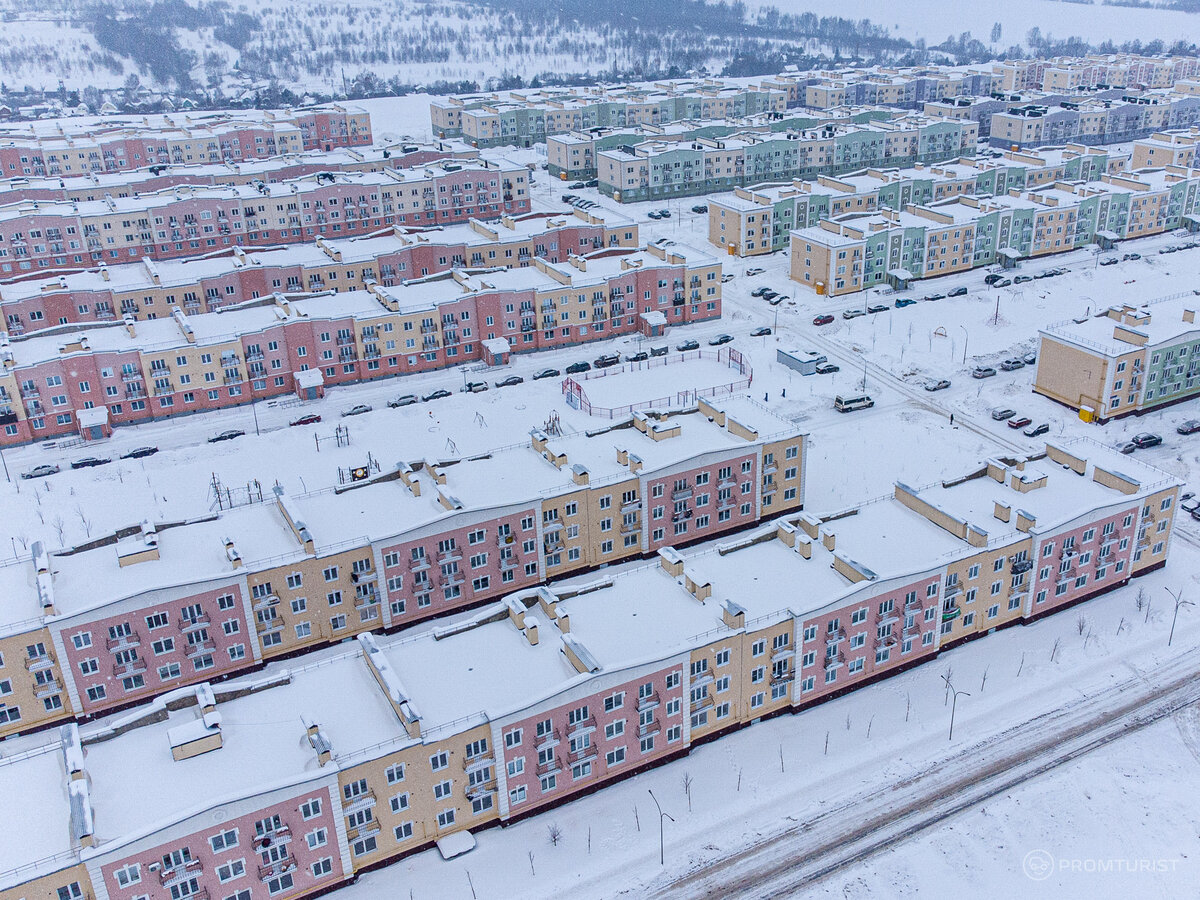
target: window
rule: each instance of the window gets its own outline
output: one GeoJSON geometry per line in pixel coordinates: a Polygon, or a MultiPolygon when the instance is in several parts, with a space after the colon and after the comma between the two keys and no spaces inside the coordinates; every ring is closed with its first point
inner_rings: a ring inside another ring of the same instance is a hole
{"type": "Polygon", "coordinates": [[[448,753],[443,750],[429,757],[431,770],[435,772],[444,769],[448,767],[448,753]]]}
{"type": "Polygon", "coordinates": [[[133,863],[115,870],[114,876],[119,886],[125,887],[141,882],[140,864],[133,863]]]}
{"type": "Polygon", "coordinates": [[[303,819],[308,820],[315,818],[321,815],[322,809],[322,804],[320,798],[313,798],[303,803],[300,808],[303,819]]]}
{"type": "Polygon", "coordinates": [[[221,883],[225,883],[245,875],[245,867],[244,860],[239,859],[221,865],[216,868],[216,873],[221,883]]]}
{"type": "Polygon", "coordinates": [[[437,816],[438,827],[443,829],[452,826],[455,822],[455,809],[447,809],[439,812],[437,816]]]}
{"type": "Polygon", "coordinates": [[[332,872],[332,861],[330,857],[326,857],[311,864],[310,868],[313,876],[319,878],[332,872]]]}
{"type": "Polygon", "coordinates": [[[385,772],[386,779],[389,785],[395,784],[405,779],[405,765],[401,763],[390,766],[385,772]]]}
{"type": "Polygon", "coordinates": [[[318,828],[305,835],[306,843],[310,850],[314,850],[326,844],[328,840],[327,828],[318,828]]]}

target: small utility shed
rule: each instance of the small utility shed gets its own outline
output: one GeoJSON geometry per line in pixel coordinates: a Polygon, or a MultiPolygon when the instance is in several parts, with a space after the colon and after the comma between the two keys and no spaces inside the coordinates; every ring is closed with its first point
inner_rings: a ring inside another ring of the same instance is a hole
{"type": "Polygon", "coordinates": [[[778,349],[777,354],[777,362],[804,375],[810,375],[815,374],[816,367],[824,358],[819,354],[812,351],[790,350],[778,349]]]}

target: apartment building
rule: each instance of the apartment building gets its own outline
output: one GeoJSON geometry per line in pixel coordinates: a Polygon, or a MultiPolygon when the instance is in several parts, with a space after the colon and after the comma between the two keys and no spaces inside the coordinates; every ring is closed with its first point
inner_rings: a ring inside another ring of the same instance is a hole
{"type": "Polygon", "coordinates": [[[600,191],[622,202],[693,195],[761,183],[849,172],[875,164],[903,165],[953,159],[975,153],[975,123],[928,120],[918,115],[857,125],[826,124],[813,131],[762,135],[739,135],[720,140],[699,140],[684,144],[655,142],[596,152],[600,191]]]}
{"type": "Polygon", "coordinates": [[[1139,94],[1124,94],[1120,99],[1087,99],[1076,102],[1063,101],[1057,105],[1028,104],[997,112],[991,116],[989,141],[992,146],[1019,149],[1074,142],[1090,144],[1108,144],[1143,138],[1164,130],[1186,128],[1200,123],[1200,97],[1170,92],[1151,92],[1139,94]]]}
{"type": "Polygon", "coordinates": [[[816,226],[821,219],[836,219],[843,216],[934,203],[958,196],[986,197],[1064,180],[1091,180],[1123,170],[1124,156],[1076,144],[1035,153],[1008,151],[995,157],[962,158],[955,162],[895,169],[869,168],[841,176],[818,175],[815,180],[735,190],[733,194],[709,198],[709,241],[734,255],[749,256],[774,252],[787,246],[791,229],[816,226]]]}
{"type": "Polygon", "coordinates": [[[1200,127],[1193,127],[1185,130],[1157,132],[1147,138],[1134,142],[1132,154],[1132,169],[1173,165],[1191,168],[1197,164],[1196,148],[1200,141],[1200,127]]]}
{"type": "Polygon", "coordinates": [[[179,165],[162,165],[118,172],[95,172],[65,176],[19,176],[0,182],[0,205],[29,201],[101,201],[107,196],[121,198],[183,186],[218,187],[234,184],[273,183],[329,172],[374,172],[415,167],[446,160],[478,158],[478,152],[454,140],[427,144],[401,144],[378,148],[347,148],[330,151],[309,151],[251,160],[179,165]]]}
{"type": "Polygon", "coordinates": [[[192,256],[245,247],[312,241],[318,236],[366,235],[394,225],[432,226],[525,213],[530,209],[529,170],[513,163],[469,160],[410,169],[365,173],[318,174],[288,181],[213,188],[181,186],[152,194],[78,202],[27,202],[0,207],[0,281],[33,274],[70,270],[89,265],[192,256]]]}
{"type": "Polygon", "coordinates": [[[5,177],[30,176],[67,176],[99,172],[116,172],[156,165],[184,165],[256,159],[307,150],[329,151],[339,148],[370,145],[373,141],[369,114],[357,107],[336,104],[285,111],[238,111],[227,113],[168,114],[143,117],[140,123],[86,124],[74,119],[41,120],[30,123],[9,123],[0,128],[0,172],[5,177]]]}
{"type": "Polygon", "coordinates": [[[897,483],[891,497],[821,518],[807,513],[784,517],[736,542],[688,556],[663,546],[652,563],[578,587],[557,584],[517,589],[470,619],[436,633],[388,638],[363,633],[342,653],[248,679],[188,685],[103,725],[64,724],[57,732],[18,738],[0,763],[0,783],[41,810],[37,827],[8,842],[0,888],[13,898],[31,887],[130,899],[152,879],[185,895],[262,885],[273,895],[289,896],[329,889],[361,872],[460,835],[444,846],[470,845],[470,832],[531,815],[681,755],[704,742],[773,715],[795,712],[935,658],[946,648],[1051,614],[1116,588],[1166,563],[1180,482],[1166,473],[1087,441],[1071,441],[1019,459],[989,460],[967,475],[920,489],[897,483]],[[149,786],[134,796],[126,788],[135,776],[149,786]]]}
{"type": "Polygon", "coordinates": [[[591,179],[598,175],[596,155],[598,151],[635,145],[650,141],[666,143],[683,143],[705,139],[717,140],[747,133],[768,136],[773,133],[810,130],[828,123],[862,123],[888,120],[897,114],[888,110],[847,107],[822,114],[800,115],[773,112],[731,120],[710,120],[682,121],[661,125],[643,125],[631,128],[596,128],[551,135],[546,138],[547,154],[547,169],[551,176],[563,179],[591,179]]]}
{"type": "Polygon", "coordinates": [[[963,195],[940,203],[907,207],[902,211],[884,209],[875,214],[822,220],[816,225],[791,232],[792,278],[832,297],[887,282],[902,288],[913,280],[999,262],[1011,265],[1024,258],[1060,252],[1093,243],[1111,246],[1115,241],[1161,233],[1184,225],[1196,212],[1200,171],[1174,167],[1105,176],[1094,182],[1060,182],[1019,193],[983,198],[963,195]]]}
{"type": "Polygon", "coordinates": [[[433,133],[440,138],[460,137],[476,148],[514,145],[527,147],[544,142],[551,135],[590,129],[664,125],[685,120],[740,118],[768,112],[782,113],[788,105],[786,93],[757,86],[744,86],[715,79],[615,87],[594,86],[580,89],[553,89],[533,91],[514,91],[482,95],[457,96],[431,102],[433,133]]]}
{"type": "Polygon", "coordinates": [[[1179,81],[1196,77],[1200,70],[1195,57],[1179,56],[1141,56],[1130,54],[1113,54],[1100,56],[1018,60],[993,63],[992,69],[998,79],[998,88],[1007,91],[1031,89],[1035,90],[1076,89],[1111,85],[1134,86],[1143,85],[1150,88],[1170,87],[1179,81]]]}
{"type": "Polygon", "coordinates": [[[229,678],[271,659],[302,653],[371,630],[392,630],[483,603],[502,594],[745,528],[768,518],[803,508],[806,436],[788,423],[745,402],[732,400],[670,415],[636,414],[631,429],[616,425],[563,437],[534,431],[528,444],[458,460],[412,459],[348,490],[291,496],[279,490],[265,501],[186,523],[143,522],[122,536],[56,552],[37,542],[27,560],[0,569],[8,606],[0,631],[1,731],[8,735],[74,716],[92,718],[197,681],[229,678]]]}
{"type": "Polygon", "coordinates": [[[1196,298],[1189,291],[1152,300],[1138,306],[1116,305],[1084,319],[1063,321],[1040,330],[1040,351],[1034,390],[1079,412],[1081,417],[1102,422],[1188,400],[1200,393],[1200,328],[1196,324],[1196,298]]]}
{"type": "Polygon", "coordinates": [[[287,296],[309,292],[364,290],[374,283],[387,287],[457,268],[527,267],[537,258],[553,263],[608,247],[638,247],[639,228],[628,218],[610,210],[573,211],[569,213],[528,213],[485,223],[479,220],[427,229],[411,226],[397,227],[364,237],[318,239],[314,242],[246,252],[236,247],[227,255],[155,262],[148,260],[76,271],[50,278],[30,279],[0,285],[0,311],[7,333],[13,337],[74,323],[109,323],[128,318],[138,322],[167,316],[175,305],[188,315],[211,312],[281,293],[287,296]]]}
{"type": "Polygon", "coordinates": [[[666,327],[717,318],[721,315],[721,264],[711,255],[662,240],[643,249],[610,247],[555,263],[534,257],[532,266],[472,273],[457,269],[387,287],[372,282],[365,289],[334,292],[310,280],[306,296],[288,298],[277,292],[225,312],[190,315],[177,305],[163,310],[163,318],[96,327],[68,335],[36,334],[0,345],[0,382],[4,444],[75,432],[88,439],[108,435],[114,426],[238,405],[269,397],[292,396],[313,400],[331,386],[431,370],[481,359],[488,365],[506,364],[510,355],[639,333],[656,336],[666,327]]]}

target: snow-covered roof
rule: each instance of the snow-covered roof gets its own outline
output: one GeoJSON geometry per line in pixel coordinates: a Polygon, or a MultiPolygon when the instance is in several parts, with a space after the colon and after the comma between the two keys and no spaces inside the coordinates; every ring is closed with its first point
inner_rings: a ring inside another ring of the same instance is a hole
{"type": "Polygon", "coordinates": [[[1141,346],[1151,348],[1178,343],[1200,337],[1200,324],[1187,321],[1186,313],[1191,311],[1193,320],[1200,309],[1200,297],[1189,290],[1176,295],[1143,301],[1138,308],[1149,313],[1149,320],[1132,325],[1124,325],[1120,318],[1112,318],[1102,310],[1082,321],[1068,320],[1052,324],[1041,330],[1042,335],[1057,341],[1071,343],[1093,352],[1098,351],[1108,356],[1117,356],[1135,351],[1141,346]],[[1120,338],[1118,329],[1135,332],[1146,337],[1143,345],[1120,338]]]}

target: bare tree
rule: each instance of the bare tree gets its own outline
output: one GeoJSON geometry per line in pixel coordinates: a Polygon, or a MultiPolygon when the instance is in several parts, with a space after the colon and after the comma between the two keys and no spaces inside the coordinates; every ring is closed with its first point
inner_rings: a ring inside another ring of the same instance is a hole
{"type": "Polygon", "coordinates": [[[559,824],[557,822],[546,825],[549,839],[553,846],[557,846],[563,836],[563,832],[559,824]]]}
{"type": "Polygon", "coordinates": [[[1144,588],[1139,587],[1135,597],[1135,604],[1137,611],[1141,612],[1145,607],[1148,599],[1144,588]]]}
{"type": "Polygon", "coordinates": [[[60,546],[64,543],[65,524],[61,516],[56,516],[52,523],[51,523],[57,535],[60,546]]]}
{"type": "Polygon", "coordinates": [[[986,667],[982,675],[980,691],[982,693],[984,690],[988,676],[990,666],[986,667]]]}
{"type": "Polygon", "coordinates": [[[946,689],[944,697],[944,705],[949,704],[950,694],[949,685],[952,679],[953,672],[952,667],[948,667],[944,679],[946,683],[946,689]]]}
{"type": "Polygon", "coordinates": [[[1017,673],[1018,679],[1023,669],[1023,666],[1025,655],[1024,651],[1022,651],[1021,657],[1017,673]]]}
{"type": "Polygon", "coordinates": [[[866,731],[866,738],[869,739],[870,737],[871,729],[873,724],[874,714],[869,718],[868,727],[866,731]]]}
{"type": "Polygon", "coordinates": [[[528,856],[531,869],[531,878],[536,876],[534,865],[534,856],[532,851],[528,851],[528,856]]]}
{"type": "Polygon", "coordinates": [[[906,707],[905,722],[908,723],[911,710],[911,697],[910,693],[906,692],[906,707]]]}
{"type": "Polygon", "coordinates": [[[1082,637],[1087,627],[1087,618],[1081,613],[1077,618],[1076,626],[1078,634],[1082,637]]]}
{"type": "Polygon", "coordinates": [[[1056,638],[1050,656],[1050,660],[1051,662],[1055,661],[1055,658],[1059,648],[1061,640],[1060,638],[1056,638]]]}
{"type": "Polygon", "coordinates": [[[685,771],[682,778],[682,786],[688,801],[689,812],[691,812],[692,803],[691,792],[691,788],[694,780],[692,775],[687,771],[685,771]]]}

